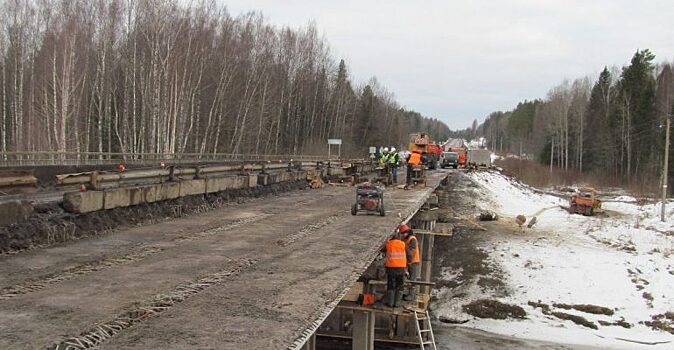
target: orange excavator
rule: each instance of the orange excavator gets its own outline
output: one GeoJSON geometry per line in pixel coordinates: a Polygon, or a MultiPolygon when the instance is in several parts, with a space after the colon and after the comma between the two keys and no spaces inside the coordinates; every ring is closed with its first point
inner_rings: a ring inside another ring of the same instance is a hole
{"type": "Polygon", "coordinates": [[[581,214],[587,216],[593,216],[596,209],[601,209],[601,201],[596,197],[596,193],[595,189],[587,187],[588,188],[581,188],[578,193],[574,193],[570,198],[569,203],[569,210],[572,214],[574,213],[581,214]]]}
{"type": "Polygon", "coordinates": [[[438,168],[441,155],[442,155],[443,151],[442,147],[433,142],[429,134],[421,132],[411,133],[408,148],[409,151],[413,151],[417,150],[421,152],[422,155],[426,162],[427,167],[432,170],[438,168]]]}

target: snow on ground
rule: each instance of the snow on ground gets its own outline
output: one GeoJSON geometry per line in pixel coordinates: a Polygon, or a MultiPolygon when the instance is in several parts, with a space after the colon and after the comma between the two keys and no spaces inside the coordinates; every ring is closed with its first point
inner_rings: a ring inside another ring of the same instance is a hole
{"type": "MultiPolygon", "coordinates": [[[[496,172],[479,172],[469,174],[482,196],[481,209],[499,212],[505,222],[522,213],[528,218],[537,216],[537,225],[520,236],[498,238],[485,248],[491,259],[504,273],[509,295],[498,299],[503,302],[522,306],[528,315],[526,320],[511,320],[471,319],[466,326],[516,337],[582,345],[623,349],[674,349],[674,334],[654,330],[639,322],[650,321],[652,316],[674,311],[674,203],[670,204],[666,222],[659,222],[660,204],[639,205],[635,199],[627,196],[616,197],[614,202],[604,202],[603,207],[608,216],[587,217],[569,214],[559,206],[569,204],[560,198],[537,192],[496,172]],[[542,313],[542,309],[527,305],[529,301],[546,303],[555,311],[581,316],[597,325],[598,331],[542,313]],[[599,315],[552,307],[553,303],[599,305],[615,310],[613,316],[599,315]],[[633,326],[629,329],[617,326],[599,326],[598,321],[614,322],[623,319],[633,326]],[[638,342],[665,343],[645,345],[638,342]]],[[[455,314],[459,310],[447,302],[445,313],[455,314]]]]}

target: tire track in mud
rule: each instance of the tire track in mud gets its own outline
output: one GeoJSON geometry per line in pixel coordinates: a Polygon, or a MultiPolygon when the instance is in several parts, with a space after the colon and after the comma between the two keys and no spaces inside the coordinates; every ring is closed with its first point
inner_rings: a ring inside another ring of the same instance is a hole
{"type": "Polygon", "coordinates": [[[91,326],[78,335],[68,337],[64,340],[59,340],[46,348],[50,350],[73,350],[90,349],[98,346],[110,338],[135,325],[157,316],[193,296],[210,287],[218,284],[238,274],[256,264],[258,260],[245,258],[229,261],[235,266],[229,266],[217,272],[201,278],[195,281],[179,285],[171,291],[165,294],[160,294],[149,300],[142,302],[136,307],[117,316],[111,320],[91,326]]]}

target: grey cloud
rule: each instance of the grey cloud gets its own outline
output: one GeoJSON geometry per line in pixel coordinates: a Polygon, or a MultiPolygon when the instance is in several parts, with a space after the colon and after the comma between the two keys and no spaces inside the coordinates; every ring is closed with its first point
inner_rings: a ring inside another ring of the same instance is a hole
{"type": "Polygon", "coordinates": [[[637,48],[649,48],[662,60],[671,60],[674,55],[674,1],[666,0],[634,1],[587,0],[415,1],[391,0],[387,1],[267,0],[233,0],[224,2],[233,15],[252,10],[262,11],[269,22],[279,25],[302,26],[313,20],[326,36],[336,57],[345,58],[356,81],[363,82],[374,76],[398,97],[400,103],[425,115],[440,118],[453,128],[464,128],[475,118],[481,119],[490,111],[512,109],[520,100],[546,96],[547,90],[566,78],[573,79],[598,72],[605,65],[621,65],[626,63],[637,48]]]}

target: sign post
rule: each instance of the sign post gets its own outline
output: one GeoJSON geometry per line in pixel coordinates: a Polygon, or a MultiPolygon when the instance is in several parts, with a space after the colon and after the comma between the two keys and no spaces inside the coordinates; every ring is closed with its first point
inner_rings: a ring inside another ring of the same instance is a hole
{"type": "Polygon", "coordinates": [[[328,139],[328,157],[330,160],[331,156],[331,145],[337,145],[338,147],[338,159],[342,158],[341,157],[341,148],[342,140],[340,139],[328,139]]]}

